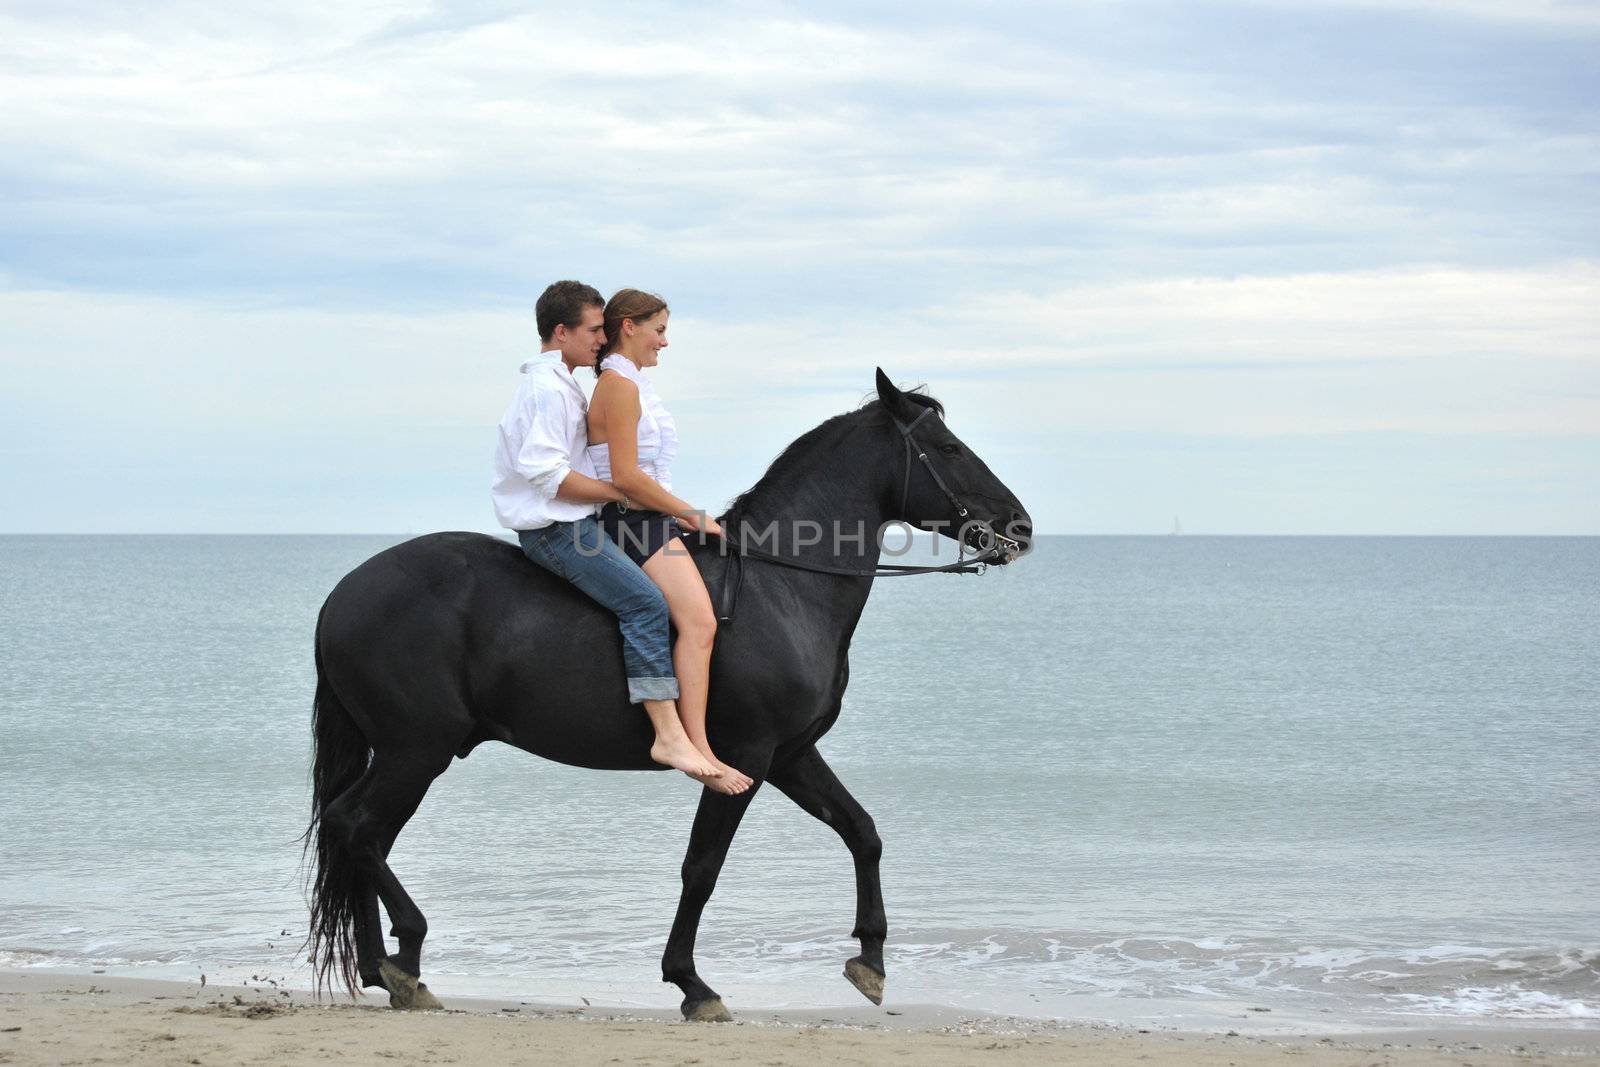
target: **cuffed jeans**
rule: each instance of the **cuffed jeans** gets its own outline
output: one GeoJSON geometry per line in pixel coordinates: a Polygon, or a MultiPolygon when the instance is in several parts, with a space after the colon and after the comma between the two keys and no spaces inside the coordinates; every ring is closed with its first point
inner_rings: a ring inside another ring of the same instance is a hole
{"type": "Polygon", "coordinates": [[[588,517],[571,522],[556,522],[536,530],[517,532],[521,547],[531,561],[571,583],[618,616],[623,640],[623,655],[631,702],[677,699],[679,691],[672,664],[669,611],[661,591],[602,530],[594,518],[588,517]]]}

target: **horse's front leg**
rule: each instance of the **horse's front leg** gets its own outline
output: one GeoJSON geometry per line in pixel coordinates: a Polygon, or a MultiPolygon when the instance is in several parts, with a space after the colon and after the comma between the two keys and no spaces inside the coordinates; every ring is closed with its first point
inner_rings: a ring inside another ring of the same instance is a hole
{"type": "Polygon", "coordinates": [[[760,786],[759,777],[748,790],[734,797],[707,788],[703,790],[682,869],[683,890],[662,961],[664,981],[677,984],[684,994],[681,1010],[686,1020],[720,1022],[732,1020],[720,997],[697,976],[693,957],[696,936],[702,912],[712,892],[739,823],[760,786]]]}
{"type": "Polygon", "coordinates": [[[838,779],[813,746],[787,764],[772,769],[767,779],[806,811],[837,831],[850,851],[855,865],[857,892],[856,923],[852,935],[860,941],[861,954],[847,962],[844,974],[872,1003],[881,1005],[885,978],[883,947],[887,932],[879,869],[882,847],[873,820],[838,779]]]}

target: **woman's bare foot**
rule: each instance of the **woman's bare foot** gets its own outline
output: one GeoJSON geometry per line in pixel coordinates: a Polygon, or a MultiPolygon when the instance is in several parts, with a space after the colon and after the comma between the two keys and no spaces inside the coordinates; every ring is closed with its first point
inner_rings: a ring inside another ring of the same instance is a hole
{"type": "Polygon", "coordinates": [[[701,757],[723,772],[719,783],[706,783],[719,790],[734,796],[745,791],[754,783],[752,779],[735,768],[718,759],[710,749],[709,743],[693,742],[701,757]]]}
{"type": "Polygon", "coordinates": [[[735,787],[735,791],[741,793],[751,787],[753,779],[731,766],[711,756],[714,765],[721,771],[723,776],[722,780],[727,782],[735,787]]]}
{"type": "Polygon", "coordinates": [[[679,770],[709,785],[722,778],[723,772],[704,757],[685,736],[670,740],[658,738],[651,747],[650,753],[652,760],[679,770]]]}
{"type": "Polygon", "coordinates": [[[740,795],[752,786],[752,780],[718,761],[718,766],[722,769],[719,777],[703,777],[690,775],[702,784],[725,795],[740,795]]]}

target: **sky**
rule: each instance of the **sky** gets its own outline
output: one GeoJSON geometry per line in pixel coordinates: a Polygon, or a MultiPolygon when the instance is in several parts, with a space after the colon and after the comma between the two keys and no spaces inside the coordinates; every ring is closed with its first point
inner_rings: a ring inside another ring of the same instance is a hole
{"type": "Polygon", "coordinates": [[[496,528],[488,493],[495,427],[537,340],[532,303],[558,277],[660,292],[673,306],[669,346],[653,376],[683,435],[674,490],[713,513],[753,482],[789,440],[871,394],[874,366],[943,400],[951,427],[1015,491],[1045,533],[1351,534],[1600,534],[1600,0],[1294,0],[949,4],[607,4],[588,9],[521,3],[149,3],[11,0],[0,17],[0,532],[415,532],[496,528]]]}

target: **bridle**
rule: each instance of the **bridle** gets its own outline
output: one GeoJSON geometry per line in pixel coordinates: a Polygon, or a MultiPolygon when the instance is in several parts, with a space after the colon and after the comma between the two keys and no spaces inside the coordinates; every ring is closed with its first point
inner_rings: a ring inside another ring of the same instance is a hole
{"type": "Polygon", "coordinates": [[[908,504],[914,452],[917,460],[921,462],[935,484],[945,496],[960,518],[965,519],[969,513],[967,508],[945,483],[929,459],[926,452],[914,439],[913,430],[922,419],[933,413],[934,408],[926,407],[908,424],[892,417],[903,438],[906,456],[901,503],[898,511],[903,515],[908,504]]]}
{"type": "MultiPolygon", "coordinates": [[[[985,531],[986,543],[972,559],[962,558],[966,548],[964,539],[957,537],[958,559],[952,563],[939,566],[916,566],[879,563],[872,568],[852,568],[807,560],[797,556],[782,556],[743,544],[724,530],[723,540],[735,550],[734,558],[749,557],[801,570],[850,577],[895,577],[934,573],[959,573],[984,574],[990,564],[1009,562],[1021,554],[1021,543],[990,528],[985,531]]],[[[919,461],[960,518],[965,519],[970,511],[949,487],[914,436],[914,430],[923,419],[934,412],[933,407],[925,407],[910,423],[891,416],[902,437],[905,447],[905,462],[899,513],[904,515],[908,501],[914,463],[919,461]]]]}

